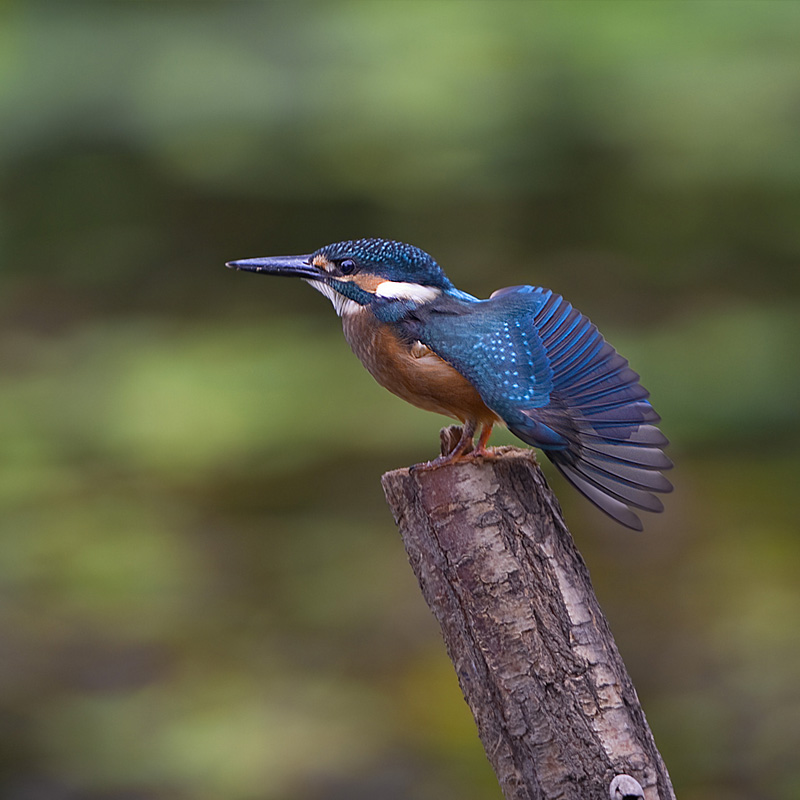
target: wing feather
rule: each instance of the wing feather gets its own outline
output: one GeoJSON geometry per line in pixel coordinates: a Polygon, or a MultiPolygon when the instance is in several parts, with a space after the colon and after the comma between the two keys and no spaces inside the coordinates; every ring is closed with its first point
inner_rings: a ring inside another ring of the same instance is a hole
{"type": "MultiPolygon", "coordinates": [[[[545,449],[546,454],[565,477],[590,500],[623,525],[639,528],[631,523],[636,517],[629,507],[655,512],[663,510],[663,504],[656,494],[672,491],[671,484],[661,471],[673,466],[661,449],[668,441],[654,425],[661,419],[648,401],[649,393],[639,382],[639,376],[602,336],[594,325],[562,298],[550,293],[547,320],[542,326],[540,314],[534,318],[534,326],[540,335],[553,375],[553,390],[546,405],[524,410],[524,415],[538,425],[544,422],[567,441],[567,447],[545,449]],[[620,509],[619,503],[624,503],[626,511],[620,509]]],[[[528,425],[509,425],[514,434],[536,446],[536,429],[528,425]]]]}
{"type": "Polygon", "coordinates": [[[599,508],[625,526],[639,530],[643,527],[633,508],[657,513],[664,507],[655,493],[669,492],[673,488],[661,471],[673,466],[662,450],[668,441],[655,424],[660,421],[637,374],[599,332],[594,323],[551,290],[524,285],[498,291],[489,300],[466,303],[455,312],[421,314],[412,333],[474,384],[486,405],[502,417],[512,432],[527,443],[541,448],[568,481],[599,508]]]}

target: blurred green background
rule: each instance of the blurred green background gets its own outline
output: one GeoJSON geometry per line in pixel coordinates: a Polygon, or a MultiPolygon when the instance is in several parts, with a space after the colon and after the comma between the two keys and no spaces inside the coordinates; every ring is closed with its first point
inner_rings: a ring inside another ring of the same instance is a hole
{"type": "Polygon", "coordinates": [[[800,795],[800,536],[800,369],[800,2],[448,2],[400,2],[10,2],[0,9],[0,515],[0,796],[17,800],[481,800],[500,797],[434,623],[420,595],[381,493],[380,473],[433,456],[443,419],[407,406],[377,386],[349,352],[328,302],[305,286],[225,270],[226,259],[310,251],[331,241],[362,236],[398,237],[432,252],[460,288],[479,295],[520,282],[552,287],[587,312],[642,375],[673,443],[675,493],[641,536],[616,528],[556,477],[552,478],[682,800],[793,800],[800,795]]]}

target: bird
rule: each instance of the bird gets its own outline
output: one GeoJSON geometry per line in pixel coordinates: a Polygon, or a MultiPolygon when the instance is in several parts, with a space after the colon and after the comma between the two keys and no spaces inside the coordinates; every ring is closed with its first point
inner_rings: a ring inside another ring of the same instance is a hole
{"type": "Polygon", "coordinates": [[[347,343],[378,383],[412,405],[461,421],[464,431],[453,451],[416,467],[428,470],[463,460],[492,458],[487,444],[494,425],[504,425],[520,440],[543,451],[556,468],[582,495],[620,524],[636,531],[644,528],[637,511],[660,512],[664,506],[658,495],[673,490],[663,471],[673,466],[663,449],[669,442],[657,426],[659,419],[637,374],[605,339],[589,319],[553,290],[533,285],[513,286],[497,290],[486,300],[457,289],[433,257],[413,245],[376,237],[335,242],[305,255],[250,258],[226,263],[229,268],[270,275],[301,278],[328,298],[341,319],[347,343]]]}

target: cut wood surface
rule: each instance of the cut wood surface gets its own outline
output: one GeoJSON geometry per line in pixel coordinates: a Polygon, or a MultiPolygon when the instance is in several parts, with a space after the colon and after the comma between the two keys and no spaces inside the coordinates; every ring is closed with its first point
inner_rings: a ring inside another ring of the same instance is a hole
{"type": "MultiPolygon", "coordinates": [[[[439,622],[463,692],[475,718],[481,740],[507,800],[621,800],[638,796],[651,800],[675,799],[670,780],[591,584],[588,571],[562,519],[560,508],[530,450],[498,448],[493,459],[461,462],[428,470],[400,469],[383,475],[383,487],[425,599],[439,622]]],[[[452,431],[444,431],[443,442],[452,442],[452,431]]]]}

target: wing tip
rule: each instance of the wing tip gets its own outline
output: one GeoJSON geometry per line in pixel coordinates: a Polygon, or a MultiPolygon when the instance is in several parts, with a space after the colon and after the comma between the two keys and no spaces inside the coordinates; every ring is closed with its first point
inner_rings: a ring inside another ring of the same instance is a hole
{"type": "Polygon", "coordinates": [[[560,473],[590,502],[618,523],[632,530],[643,531],[644,525],[641,519],[631,506],[650,513],[661,513],[664,509],[664,505],[658,496],[650,492],[637,492],[638,497],[632,499],[625,496],[625,486],[619,486],[619,491],[615,491],[594,481],[563,461],[563,452],[546,453],[560,473]],[[642,501],[646,498],[647,502],[642,501]]]}

